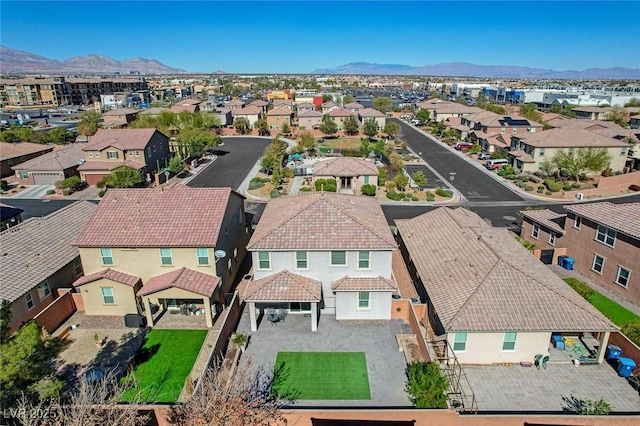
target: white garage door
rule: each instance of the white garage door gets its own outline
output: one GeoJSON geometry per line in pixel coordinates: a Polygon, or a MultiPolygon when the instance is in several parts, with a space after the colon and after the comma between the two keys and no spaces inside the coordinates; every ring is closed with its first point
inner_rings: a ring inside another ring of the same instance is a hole
{"type": "Polygon", "coordinates": [[[34,183],[38,185],[52,185],[56,182],[64,179],[63,175],[59,173],[55,172],[48,173],[42,172],[33,172],[32,175],[34,179],[34,183]]]}

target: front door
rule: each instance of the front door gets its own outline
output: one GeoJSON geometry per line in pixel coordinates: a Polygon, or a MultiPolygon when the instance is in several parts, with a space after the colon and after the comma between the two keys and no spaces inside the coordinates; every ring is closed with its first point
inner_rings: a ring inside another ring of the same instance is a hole
{"type": "Polygon", "coordinates": [[[351,189],[351,185],[352,177],[341,177],[341,189],[351,189]]]}

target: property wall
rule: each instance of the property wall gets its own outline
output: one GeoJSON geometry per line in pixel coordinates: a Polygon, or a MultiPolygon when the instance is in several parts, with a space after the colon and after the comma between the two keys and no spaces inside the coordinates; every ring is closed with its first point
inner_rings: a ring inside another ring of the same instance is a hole
{"type": "MultiPolygon", "coordinates": [[[[461,364],[484,364],[507,363],[517,363],[521,361],[528,361],[533,362],[536,354],[543,354],[548,352],[549,344],[551,337],[551,332],[518,332],[514,351],[502,351],[504,337],[504,333],[468,333],[466,347],[465,351],[455,351],[455,355],[461,364]]],[[[452,349],[454,345],[455,333],[448,333],[446,337],[452,349]]]]}
{"type": "Polygon", "coordinates": [[[127,285],[119,283],[106,279],[102,279],[84,285],[78,288],[82,296],[85,308],[85,314],[90,316],[94,315],[117,316],[123,316],[126,314],[138,313],[135,293],[137,289],[127,285]],[[103,287],[112,287],[115,301],[115,304],[111,305],[104,304],[101,289],[103,287]]]}
{"type": "Polygon", "coordinates": [[[370,307],[366,309],[362,309],[358,307],[358,292],[340,291],[336,293],[336,308],[335,310],[336,320],[387,320],[391,319],[391,291],[387,291],[369,292],[370,296],[370,307]]]}
{"type": "Polygon", "coordinates": [[[564,198],[571,199],[575,199],[577,193],[582,193],[584,197],[612,194],[612,193],[625,191],[633,184],[640,185],[640,172],[636,171],[620,175],[605,177],[600,177],[597,188],[584,190],[568,191],[563,193],[564,198]]]}
{"type": "Polygon", "coordinates": [[[608,343],[618,346],[622,349],[622,356],[633,359],[636,362],[637,366],[633,373],[640,374],[640,347],[631,341],[628,337],[623,334],[619,332],[611,332],[608,343]]]}
{"type": "Polygon", "coordinates": [[[566,233],[563,239],[563,245],[567,247],[567,255],[575,259],[574,268],[580,272],[603,286],[636,303],[640,303],[640,272],[637,265],[640,258],[640,241],[623,234],[617,233],[616,240],[613,248],[597,241],[595,237],[598,225],[593,222],[583,218],[580,230],[574,228],[575,216],[569,212],[565,227],[566,233]],[[630,279],[626,289],[615,282],[619,265],[631,271],[630,279]],[[591,270],[595,253],[605,258],[604,268],[601,274],[591,270]]]}
{"type": "Polygon", "coordinates": [[[61,325],[76,311],[73,295],[73,289],[65,289],[60,291],[59,292],[59,296],[35,317],[35,320],[39,326],[45,328],[49,333],[53,333],[61,325]]]}
{"type": "Polygon", "coordinates": [[[81,293],[74,293],[76,292],[72,293],[71,294],[75,306],[78,311],[83,311],[85,310],[84,303],[81,293]]]}
{"type": "MultiPolygon", "coordinates": [[[[224,258],[220,259],[217,264],[217,275],[221,278],[223,291],[227,293],[231,292],[235,278],[243,262],[247,252],[246,247],[251,235],[251,227],[246,221],[244,209],[244,198],[237,194],[233,193],[229,199],[221,227],[219,236],[215,248],[224,250],[228,255],[224,258]],[[229,259],[231,259],[231,269],[228,268],[229,264],[229,259]]],[[[213,259],[213,253],[211,253],[211,259],[213,259]]]]}

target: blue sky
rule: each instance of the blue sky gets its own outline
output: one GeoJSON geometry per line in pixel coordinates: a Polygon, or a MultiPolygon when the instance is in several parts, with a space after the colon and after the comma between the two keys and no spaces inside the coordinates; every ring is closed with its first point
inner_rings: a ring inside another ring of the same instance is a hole
{"type": "Polygon", "coordinates": [[[147,1],[47,1],[43,2],[2,0],[0,41],[4,46],[60,60],[91,53],[104,55],[120,60],[141,57],[158,60],[166,65],[196,72],[211,72],[218,69],[232,73],[307,73],[319,68],[331,68],[351,62],[393,63],[415,66],[459,61],[485,65],[513,65],[560,70],[620,67],[640,68],[640,54],[637,49],[640,38],[640,2],[535,2],[501,1],[495,2],[357,1],[353,2],[333,1],[252,2],[248,1],[197,2],[147,1]]]}

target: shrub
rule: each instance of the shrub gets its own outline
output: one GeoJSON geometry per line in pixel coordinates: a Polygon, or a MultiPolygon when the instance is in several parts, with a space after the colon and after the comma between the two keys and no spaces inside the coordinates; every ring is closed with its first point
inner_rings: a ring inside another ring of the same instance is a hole
{"type": "Polygon", "coordinates": [[[523,189],[527,187],[528,186],[526,182],[519,181],[518,183],[517,181],[517,186],[523,189]]]}
{"type": "Polygon", "coordinates": [[[576,182],[572,184],[571,183],[571,187],[575,189],[578,189],[582,186],[578,183],[576,182]]]}
{"type": "Polygon", "coordinates": [[[563,185],[562,189],[565,191],[569,191],[573,188],[572,187],[570,184],[567,184],[563,185]]]}
{"type": "Polygon", "coordinates": [[[534,176],[529,176],[529,181],[533,182],[534,183],[539,184],[543,182],[543,179],[537,176],[533,175],[534,176]]]}
{"type": "Polygon", "coordinates": [[[435,192],[438,195],[442,197],[450,198],[453,196],[453,192],[450,190],[448,190],[438,187],[435,192]]]}
{"type": "Polygon", "coordinates": [[[106,192],[106,191],[107,190],[103,189],[101,190],[100,190],[98,194],[100,198],[101,197],[102,198],[106,192]]]}
{"type": "Polygon", "coordinates": [[[248,187],[249,190],[252,190],[260,188],[264,186],[264,183],[260,181],[255,181],[252,179],[249,184],[248,187]]]}
{"type": "Polygon", "coordinates": [[[55,194],[55,190],[48,190],[46,193],[46,195],[51,195],[55,194]]]}
{"type": "Polygon", "coordinates": [[[562,182],[557,182],[550,178],[544,180],[545,184],[549,191],[553,192],[557,192],[561,190],[563,186],[562,182]]]}
{"type": "Polygon", "coordinates": [[[515,174],[515,171],[513,167],[507,164],[505,164],[502,168],[505,172],[508,175],[515,174]]]}
{"type": "Polygon", "coordinates": [[[326,179],[326,182],[324,187],[324,191],[327,192],[337,192],[337,183],[336,179],[326,179]]]}
{"type": "Polygon", "coordinates": [[[534,187],[530,185],[527,185],[525,188],[526,191],[533,191],[534,187]]]}
{"type": "Polygon", "coordinates": [[[413,201],[419,201],[419,198],[415,196],[414,196],[410,199],[413,201]]]}
{"type": "Polygon", "coordinates": [[[634,191],[640,191],[640,185],[633,184],[629,186],[629,190],[634,191]]]}
{"type": "Polygon", "coordinates": [[[434,362],[427,363],[421,362],[416,362],[411,364],[407,368],[407,392],[412,402],[416,408],[446,408],[447,397],[446,392],[449,387],[448,380],[441,370],[438,364],[434,362]]]}
{"type": "Polygon", "coordinates": [[[398,193],[394,191],[390,191],[386,193],[387,198],[388,198],[395,201],[399,201],[403,199],[404,198],[404,194],[398,193]]]}
{"type": "Polygon", "coordinates": [[[281,194],[279,190],[274,188],[270,192],[270,197],[273,198],[277,198],[281,196],[281,194]]]}
{"type": "Polygon", "coordinates": [[[510,180],[516,180],[517,178],[517,176],[513,174],[508,174],[510,175],[504,175],[504,178],[510,180]]]}
{"type": "Polygon", "coordinates": [[[567,284],[585,299],[588,301],[595,293],[596,292],[585,284],[585,283],[575,278],[569,277],[563,279],[567,284]]]}
{"type": "Polygon", "coordinates": [[[539,193],[543,193],[544,191],[544,186],[538,186],[537,191],[539,193]]]}
{"type": "Polygon", "coordinates": [[[319,179],[317,179],[314,183],[316,192],[317,191],[321,191],[322,189],[326,183],[326,179],[321,178],[319,179]]]}
{"type": "Polygon", "coordinates": [[[504,177],[506,175],[506,171],[504,169],[500,169],[497,173],[498,176],[504,177]]]}
{"type": "Polygon", "coordinates": [[[632,321],[634,322],[629,322],[625,324],[621,327],[621,332],[637,345],[640,345],[640,321],[632,321]]]}
{"type": "Polygon", "coordinates": [[[363,195],[372,196],[374,196],[376,192],[376,186],[374,185],[369,184],[365,184],[361,187],[361,191],[363,195]]]}
{"type": "Polygon", "coordinates": [[[545,193],[545,195],[550,196],[552,195],[552,192],[547,190],[545,193]]]}
{"type": "Polygon", "coordinates": [[[435,196],[433,192],[426,192],[426,200],[432,202],[435,200],[435,196]]]}
{"type": "Polygon", "coordinates": [[[301,187],[299,191],[302,192],[310,192],[311,190],[311,188],[307,187],[301,187]]]}

